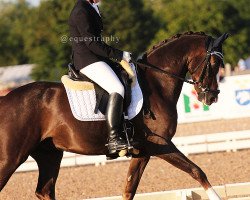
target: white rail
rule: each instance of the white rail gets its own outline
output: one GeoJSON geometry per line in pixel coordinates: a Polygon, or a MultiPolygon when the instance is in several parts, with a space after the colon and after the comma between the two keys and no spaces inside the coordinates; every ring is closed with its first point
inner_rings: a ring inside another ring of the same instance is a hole
{"type": "Polygon", "coordinates": [[[227,151],[235,151],[243,149],[249,149],[250,147],[250,130],[247,130],[243,131],[238,131],[230,132],[218,133],[201,135],[197,135],[173,138],[173,142],[183,153],[188,154],[210,153],[214,152],[227,151]]]}
{"type": "MultiPolygon", "coordinates": [[[[203,135],[199,135],[180,137],[173,138],[173,142],[185,155],[193,154],[208,153],[224,151],[235,151],[243,149],[250,149],[250,129],[245,131],[239,131],[219,133],[209,134],[203,135]]],[[[61,167],[77,166],[82,165],[89,165],[91,164],[98,165],[102,164],[103,165],[107,162],[112,162],[106,160],[106,156],[102,155],[103,156],[88,156],[71,153],[65,152],[62,160],[61,167]]],[[[30,157],[29,157],[27,161],[18,168],[17,171],[27,171],[38,170],[37,165],[35,161],[30,157]]],[[[120,161],[129,160],[126,158],[120,158],[113,161],[113,162],[120,161]]]]}
{"type": "MultiPolygon", "coordinates": [[[[169,199],[174,200],[195,200],[208,199],[208,198],[203,188],[189,188],[191,189],[186,189],[167,191],[159,192],[147,193],[139,194],[135,195],[135,200],[165,200],[169,199]]],[[[250,182],[246,183],[228,184],[221,186],[216,186],[214,187],[215,191],[219,194],[221,198],[225,198],[229,200],[250,200],[250,182]]],[[[91,200],[122,200],[122,196],[116,196],[112,197],[107,197],[88,199],[91,200]]]]}

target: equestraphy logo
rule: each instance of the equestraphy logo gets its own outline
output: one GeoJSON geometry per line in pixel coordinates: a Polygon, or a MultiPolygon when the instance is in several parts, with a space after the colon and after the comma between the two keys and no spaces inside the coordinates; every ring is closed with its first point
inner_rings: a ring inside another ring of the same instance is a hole
{"type": "Polygon", "coordinates": [[[111,35],[112,36],[107,36],[103,37],[105,36],[97,37],[69,37],[66,35],[62,35],[60,38],[61,43],[65,43],[64,44],[69,42],[73,43],[71,42],[78,43],[89,42],[98,41],[107,43],[111,42],[115,43],[119,43],[120,40],[119,37],[111,35]]]}

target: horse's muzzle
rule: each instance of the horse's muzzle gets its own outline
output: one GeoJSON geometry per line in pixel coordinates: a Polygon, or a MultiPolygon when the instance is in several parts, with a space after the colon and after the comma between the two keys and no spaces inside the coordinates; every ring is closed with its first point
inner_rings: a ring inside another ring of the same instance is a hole
{"type": "Polygon", "coordinates": [[[218,100],[218,95],[220,92],[220,90],[205,90],[198,93],[198,100],[207,105],[211,105],[212,103],[216,103],[218,100]]]}

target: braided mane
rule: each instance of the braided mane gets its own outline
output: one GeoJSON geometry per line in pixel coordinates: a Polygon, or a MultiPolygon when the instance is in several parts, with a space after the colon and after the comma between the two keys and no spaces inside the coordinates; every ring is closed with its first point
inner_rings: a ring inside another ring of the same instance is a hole
{"type": "Polygon", "coordinates": [[[158,49],[164,45],[170,42],[175,39],[182,37],[180,36],[189,35],[200,35],[204,36],[207,35],[203,32],[195,32],[189,31],[181,34],[179,33],[175,35],[170,38],[164,40],[155,45],[150,49],[149,50],[147,53],[147,55],[152,53],[153,51],[158,49]]]}

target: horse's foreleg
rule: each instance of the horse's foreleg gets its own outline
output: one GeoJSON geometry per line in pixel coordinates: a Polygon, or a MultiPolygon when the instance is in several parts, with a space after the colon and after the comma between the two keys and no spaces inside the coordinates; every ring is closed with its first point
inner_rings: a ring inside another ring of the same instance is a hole
{"type": "Polygon", "coordinates": [[[14,159],[10,159],[6,158],[4,159],[0,159],[0,191],[2,190],[8,181],[11,176],[15,171],[20,164],[20,162],[18,162],[14,159]]]}
{"type": "Polygon", "coordinates": [[[123,199],[126,200],[132,200],[136,192],[136,190],[145,168],[150,158],[151,157],[144,157],[142,158],[132,158],[130,162],[130,165],[127,176],[125,188],[123,195],[123,199]]]}
{"type": "Polygon", "coordinates": [[[169,144],[171,148],[171,153],[160,155],[156,156],[158,157],[164,160],[165,160],[174,166],[189,174],[192,177],[200,183],[206,192],[210,200],[220,200],[220,198],[216,192],[214,190],[209,182],[205,173],[195,164],[190,160],[182,153],[178,150],[172,142],[169,143],[169,144]]]}
{"type": "MultiPolygon", "coordinates": [[[[20,141],[22,140],[18,138],[4,137],[4,135],[1,135],[0,144],[0,191],[2,190],[7,183],[11,176],[20,165],[28,158],[28,154],[26,150],[24,153],[23,149],[20,149],[18,144],[16,144],[16,141],[20,141]]],[[[9,135],[11,136],[11,131],[9,135]]]]}
{"type": "Polygon", "coordinates": [[[41,200],[54,200],[55,198],[55,185],[58,175],[63,154],[63,152],[55,149],[51,150],[44,150],[40,148],[30,155],[35,159],[38,165],[39,169],[39,175],[38,182],[36,190],[36,196],[41,200]]]}

